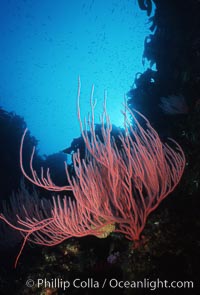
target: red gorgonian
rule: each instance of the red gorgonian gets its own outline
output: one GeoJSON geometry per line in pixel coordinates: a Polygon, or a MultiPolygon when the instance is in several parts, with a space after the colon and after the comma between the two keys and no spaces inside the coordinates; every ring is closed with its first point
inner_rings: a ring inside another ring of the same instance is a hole
{"type": "Polygon", "coordinates": [[[74,198],[66,197],[62,198],[58,195],[49,201],[37,198],[27,200],[25,205],[20,204],[17,209],[14,223],[1,213],[0,218],[13,228],[21,232],[24,238],[20,251],[15,262],[15,267],[27,241],[46,246],[54,246],[71,237],[82,237],[88,235],[94,235],[101,238],[106,237],[113,231],[123,233],[129,240],[138,241],[146,223],[148,215],[157,208],[161,201],[172,192],[179,182],[183,173],[185,165],[185,157],[182,149],[176,141],[170,139],[173,146],[161,142],[159,136],[150,123],[143,115],[136,111],[131,111],[125,103],[124,120],[124,131],[117,136],[120,146],[116,144],[115,138],[111,136],[112,126],[106,110],[106,99],[104,104],[104,108],[101,119],[101,128],[102,140],[97,135],[95,129],[94,114],[95,104],[93,100],[93,86],[91,96],[91,115],[88,122],[82,123],[79,104],[81,87],[79,78],[77,102],[78,118],[86,149],[85,159],[81,160],[79,151],[73,154],[73,164],[75,172],[75,177],[70,177],[66,164],[66,174],[69,185],[61,187],[54,184],[47,169],[46,175],[42,169],[39,177],[33,166],[34,148],[30,161],[30,167],[31,175],[28,175],[24,168],[23,161],[23,147],[26,130],[22,138],[20,149],[20,165],[24,176],[34,184],[45,189],[57,192],[62,191],[72,191],[74,198]],[[143,121],[142,127],[139,120],[143,121]]]}

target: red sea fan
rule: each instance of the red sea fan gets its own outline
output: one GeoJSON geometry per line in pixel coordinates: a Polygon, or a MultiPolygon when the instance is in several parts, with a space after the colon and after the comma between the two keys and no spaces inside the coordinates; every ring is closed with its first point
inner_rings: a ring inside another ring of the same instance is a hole
{"type": "Polygon", "coordinates": [[[114,231],[123,233],[129,240],[138,241],[149,214],[156,209],[162,200],[171,193],[179,182],[183,173],[185,165],[185,158],[184,153],[180,146],[172,139],[173,148],[161,142],[159,136],[145,117],[137,111],[131,111],[125,104],[124,119],[124,125],[125,131],[118,136],[120,147],[116,144],[115,139],[111,136],[112,126],[106,111],[106,99],[104,105],[104,109],[101,120],[101,126],[102,140],[97,136],[95,131],[93,94],[94,88],[92,88],[91,101],[91,117],[84,127],[82,123],[79,104],[80,92],[80,80],[79,78],[78,95],[78,117],[81,131],[87,151],[85,159],[81,160],[79,151],[73,155],[73,161],[75,172],[75,177],[71,178],[66,167],[66,173],[69,185],[60,187],[53,183],[48,169],[45,177],[43,168],[39,177],[32,165],[34,150],[31,156],[30,164],[31,176],[27,174],[23,166],[23,145],[25,132],[22,139],[20,150],[20,165],[24,176],[37,186],[54,191],[73,191],[74,199],[67,197],[62,198],[58,196],[48,203],[46,209],[42,200],[35,201],[35,210],[29,210],[29,205],[18,210],[19,214],[15,217],[16,224],[11,223],[2,213],[0,217],[13,228],[20,231],[24,237],[24,241],[16,260],[16,264],[27,240],[34,243],[49,246],[53,246],[71,237],[82,237],[88,235],[94,235],[100,238],[107,237],[110,232],[114,231]],[[133,124],[127,119],[129,114],[133,124]],[[143,121],[142,127],[139,120],[143,121]]]}

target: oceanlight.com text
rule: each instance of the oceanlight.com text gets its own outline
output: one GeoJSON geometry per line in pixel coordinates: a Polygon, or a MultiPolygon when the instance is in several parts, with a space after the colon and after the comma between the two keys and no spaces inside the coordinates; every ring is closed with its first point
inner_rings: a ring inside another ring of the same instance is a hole
{"type": "Polygon", "coordinates": [[[151,280],[147,278],[142,279],[144,280],[137,281],[119,280],[115,278],[108,279],[106,278],[102,281],[91,278],[84,280],[77,278],[71,281],[69,280],[65,280],[61,278],[55,278],[49,279],[43,278],[39,278],[36,280],[28,279],[26,282],[26,286],[30,288],[34,287],[41,288],[54,288],[59,289],[66,290],[70,288],[79,288],[86,289],[84,288],[93,289],[102,289],[106,287],[113,289],[117,288],[124,289],[148,289],[152,291],[159,289],[187,289],[194,288],[194,282],[190,280],[181,281],[177,281],[161,280],[159,278],[155,280],[151,280]]]}

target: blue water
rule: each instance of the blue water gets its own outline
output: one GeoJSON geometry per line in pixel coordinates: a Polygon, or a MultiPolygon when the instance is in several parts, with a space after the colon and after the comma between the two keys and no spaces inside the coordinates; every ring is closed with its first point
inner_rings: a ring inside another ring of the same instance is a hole
{"type": "Polygon", "coordinates": [[[96,118],[97,123],[102,109],[104,90],[107,90],[107,109],[113,124],[120,126],[124,123],[121,112],[124,95],[130,90],[136,72],[142,72],[146,69],[142,64],[142,55],[145,36],[149,35],[149,26],[146,12],[140,10],[136,0],[41,0],[0,0],[0,106],[19,115],[23,116],[32,135],[39,140],[38,148],[41,155],[57,152],[69,146],[73,138],[78,137],[80,133],[76,113],[76,100],[78,75],[80,75],[82,87],[81,92],[81,108],[83,117],[87,115],[90,109],[89,101],[91,86],[95,83],[95,99],[97,99],[96,118]]]}

